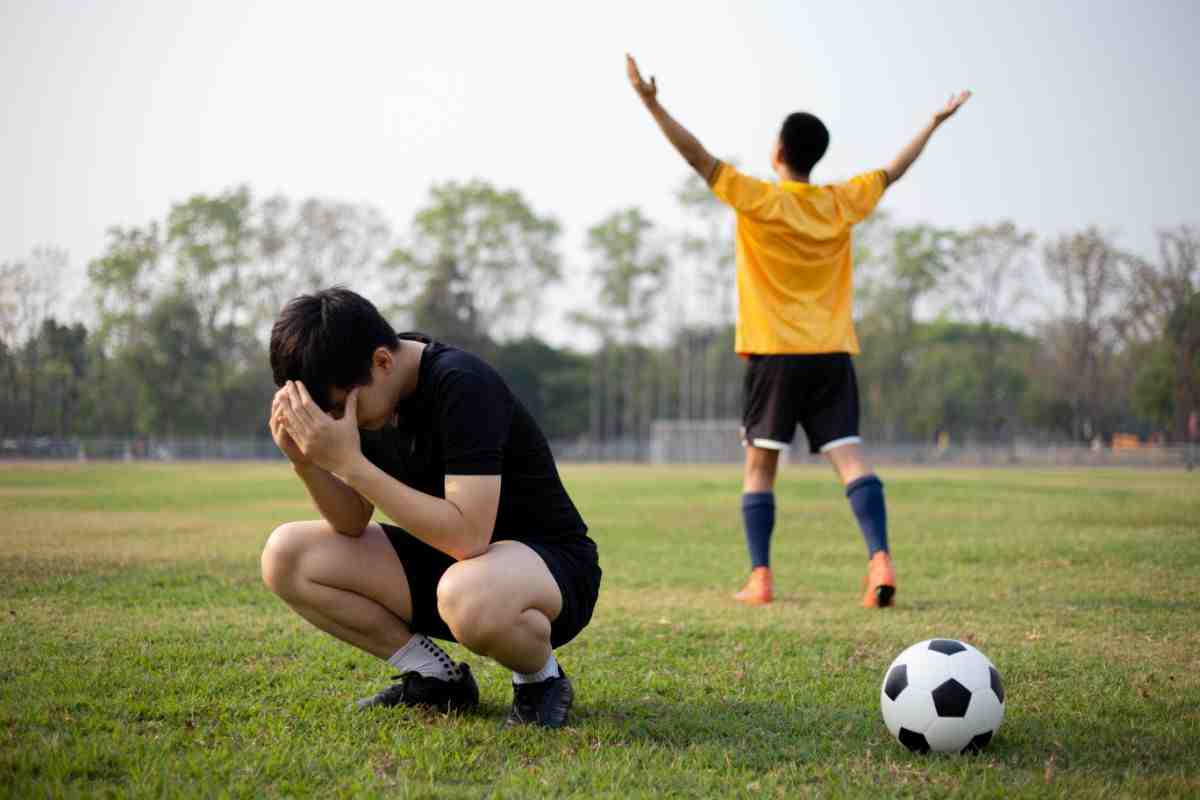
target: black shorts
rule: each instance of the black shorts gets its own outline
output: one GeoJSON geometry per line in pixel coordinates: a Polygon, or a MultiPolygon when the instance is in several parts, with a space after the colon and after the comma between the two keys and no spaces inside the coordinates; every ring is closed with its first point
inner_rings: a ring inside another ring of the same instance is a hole
{"type": "MultiPolygon", "coordinates": [[[[557,648],[571,641],[590,621],[597,600],[601,576],[596,545],[586,534],[576,534],[559,538],[520,542],[536,552],[546,564],[558,585],[562,598],[562,609],[551,625],[551,645],[557,648]]],[[[412,630],[440,640],[457,641],[437,610],[437,586],[446,571],[456,560],[418,539],[399,527],[380,524],[401,561],[408,580],[413,608],[412,630]]]]}
{"type": "Polygon", "coordinates": [[[767,355],[750,355],[744,383],[743,441],[746,445],[783,451],[791,446],[797,424],[803,426],[812,453],[824,452],[839,445],[859,442],[859,400],[856,377],[851,357],[846,353],[767,355]]]}

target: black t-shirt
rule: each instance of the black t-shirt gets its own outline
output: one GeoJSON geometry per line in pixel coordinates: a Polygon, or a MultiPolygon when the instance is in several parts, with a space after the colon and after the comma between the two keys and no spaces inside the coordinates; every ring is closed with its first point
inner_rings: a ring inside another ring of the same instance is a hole
{"type": "Polygon", "coordinates": [[[413,489],[443,498],[445,475],[501,475],[501,490],[493,539],[546,540],[586,533],[587,527],[562,484],[548,442],[535,421],[493,368],[473,354],[430,340],[422,354],[416,390],[397,405],[397,423],[376,431],[361,431],[362,453],[377,467],[413,489]]]}

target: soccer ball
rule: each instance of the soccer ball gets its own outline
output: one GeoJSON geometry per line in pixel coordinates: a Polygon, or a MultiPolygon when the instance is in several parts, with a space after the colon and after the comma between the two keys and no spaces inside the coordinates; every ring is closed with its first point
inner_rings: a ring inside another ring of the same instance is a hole
{"type": "Polygon", "coordinates": [[[917,643],[903,651],[892,663],[885,674],[880,696],[881,709],[888,731],[913,752],[977,752],[989,742],[1003,720],[1005,695],[999,672],[985,655],[971,645],[952,639],[933,639],[917,643]]]}

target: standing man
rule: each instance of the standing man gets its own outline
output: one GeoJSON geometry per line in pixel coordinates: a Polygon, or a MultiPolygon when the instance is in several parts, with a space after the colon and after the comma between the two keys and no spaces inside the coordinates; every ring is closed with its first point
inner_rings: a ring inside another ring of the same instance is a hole
{"type": "Polygon", "coordinates": [[[758,181],[717,160],[658,103],[655,78],[644,81],[633,58],[627,55],[627,73],[632,86],[670,143],[737,215],[736,251],[738,302],[735,350],[749,360],[744,389],[743,436],[746,453],[741,507],[751,563],[750,580],[734,597],[753,606],[771,602],[774,592],[768,552],[776,514],[774,490],[780,452],[790,447],[797,423],[804,428],[812,453],[825,453],[840,478],[867,546],[868,562],[862,602],[865,607],[887,607],[894,602],[896,578],[888,546],[883,485],[863,455],[859,430],[859,397],[851,356],[859,351],[852,318],[853,295],[851,229],[874,209],[886,188],[901,178],[924,148],[933,132],[971,96],[967,91],[951,98],[886,168],[867,172],[839,185],[813,185],[809,173],[827,150],[830,135],[822,122],[810,113],[794,112],[784,120],[770,156],[779,184],[758,181]]]}
{"type": "Polygon", "coordinates": [[[574,638],[590,621],[602,577],[594,541],[562,484],[546,440],[535,421],[492,368],[473,355],[416,334],[398,335],[368,300],[346,289],[334,288],[290,300],[273,326],[269,354],[278,390],[270,414],[271,433],[310,495],[322,519],[284,524],[271,533],[261,559],[265,583],[304,618],[322,630],[391,664],[400,682],[358,703],[360,708],[403,705],[465,711],[478,705],[478,687],[466,663],[455,664],[432,638],[457,641],[476,654],[492,658],[513,671],[514,699],[507,723],[561,727],[567,720],[574,690],[552,652],[574,638]],[[396,525],[370,521],[378,506],[396,525]]]}

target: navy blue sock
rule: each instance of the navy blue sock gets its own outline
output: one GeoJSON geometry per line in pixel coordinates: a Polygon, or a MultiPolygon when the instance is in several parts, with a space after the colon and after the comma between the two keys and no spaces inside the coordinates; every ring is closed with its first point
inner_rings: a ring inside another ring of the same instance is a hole
{"type": "Polygon", "coordinates": [[[882,481],[873,474],[855,480],[846,486],[846,495],[859,524],[868,552],[869,558],[879,551],[888,552],[886,511],[882,481]]]}
{"type": "Polygon", "coordinates": [[[775,520],[775,505],[773,492],[743,493],[741,505],[746,536],[752,567],[769,566],[769,546],[775,520]]]}

